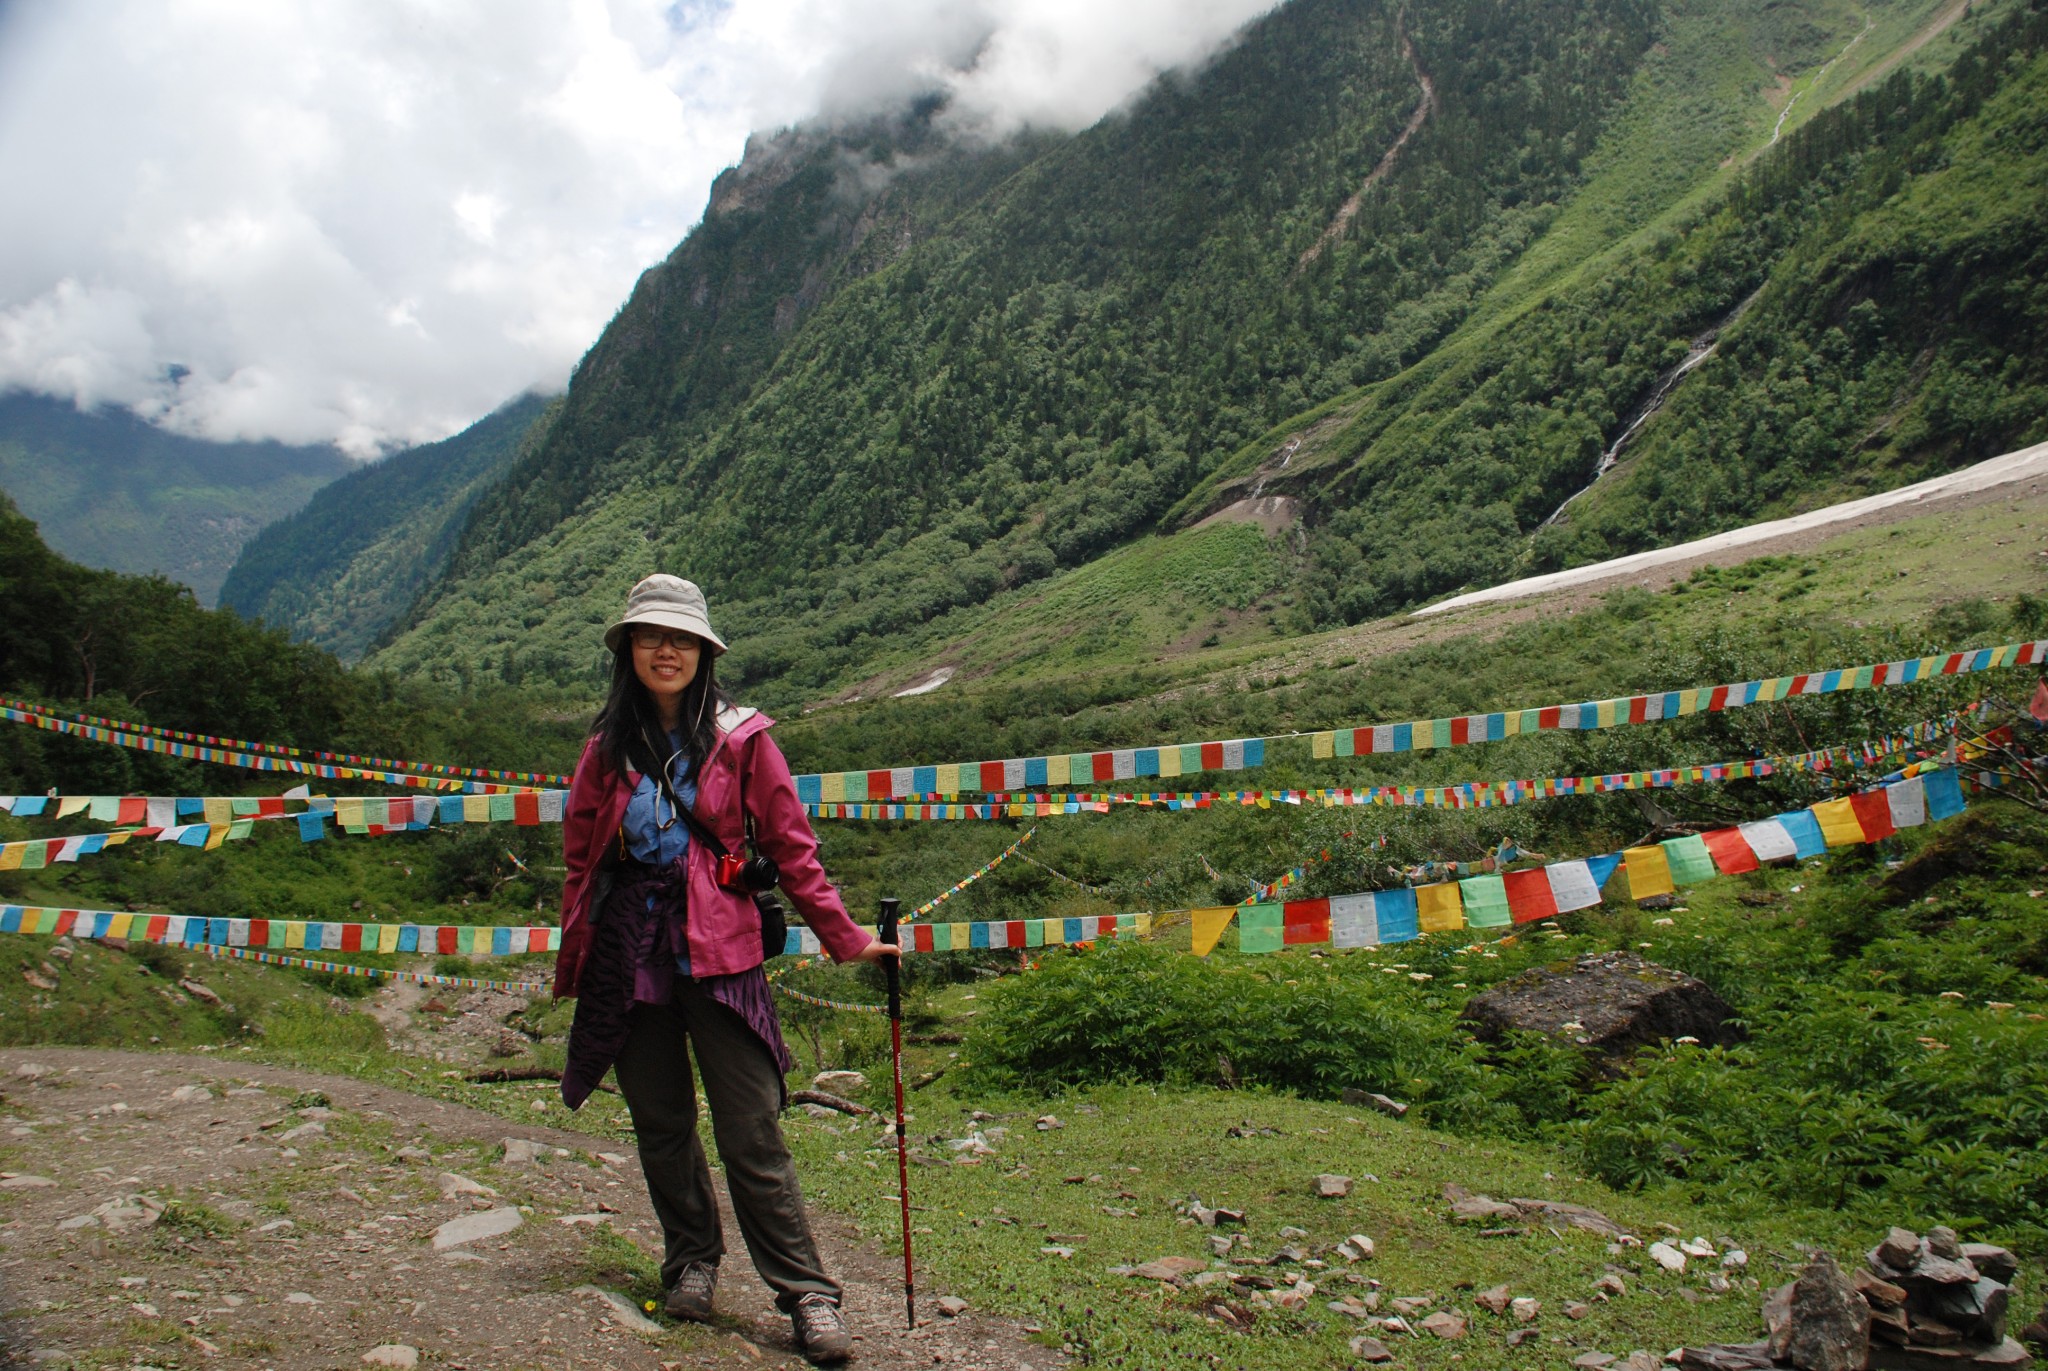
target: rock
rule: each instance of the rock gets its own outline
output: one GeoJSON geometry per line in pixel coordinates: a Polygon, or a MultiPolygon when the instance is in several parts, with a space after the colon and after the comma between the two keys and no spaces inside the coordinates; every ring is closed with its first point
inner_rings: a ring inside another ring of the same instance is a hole
{"type": "Polygon", "coordinates": [[[1597,1278],[1593,1283],[1593,1289],[1616,1299],[1627,1294],[1626,1283],[1620,1274],[1610,1271],[1597,1278]]]}
{"type": "Polygon", "coordinates": [[[1936,1319],[1962,1330],[1966,1337],[1985,1340],[2003,1337],[2010,1292],[2006,1286],[1987,1277],[1969,1285],[1954,1284],[1932,1287],[1913,1303],[1913,1314],[1917,1318],[1923,1309],[1936,1319]]]}
{"type": "Polygon", "coordinates": [[[1964,1346],[1939,1348],[1917,1347],[1897,1347],[1880,1344],[1872,1348],[1871,1371],[2023,1371],[2032,1362],[2026,1349],[2018,1342],[2008,1337],[1996,1343],[1975,1347],[1964,1346]]]}
{"type": "Polygon", "coordinates": [[[1929,1230],[1925,1240],[1927,1250],[1937,1256],[1951,1260],[1959,1260],[1964,1256],[1959,1238],[1953,1229],[1945,1226],[1935,1226],[1929,1230]]]}
{"type": "Polygon", "coordinates": [[[1865,1268],[1860,1268],[1851,1275],[1852,1283],[1858,1292],[1874,1305],[1899,1306],[1905,1303],[1908,1292],[1902,1287],[1884,1279],[1865,1268]]]}
{"type": "Polygon", "coordinates": [[[1649,1257],[1667,1271],[1682,1273],[1687,1267],[1687,1256],[1669,1244],[1660,1241],[1650,1245],[1648,1252],[1649,1257]]]}
{"type": "Polygon", "coordinates": [[[1188,1282],[1192,1287],[1199,1288],[1228,1283],[1232,1278],[1231,1274],[1224,1271],[1211,1270],[1195,1274],[1188,1282]]]}
{"type": "Polygon", "coordinates": [[[558,1224],[567,1227],[589,1226],[593,1227],[611,1222],[611,1215],[600,1212],[560,1215],[555,1220],[558,1224]]]}
{"type": "Polygon", "coordinates": [[[1717,1256],[1717,1249],[1703,1237],[1697,1237],[1678,1244],[1679,1251],[1688,1257],[1704,1259],[1717,1256]]]}
{"type": "Polygon", "coordinates": [[[170,1093],[169,1098],[172,1103],[209,1102],[215,1097],[206,1086],[197,1084],[188,1084],[179,1087],[170,1093]]]}
{"type": "Polygon", "coordinates": [[[1372,1311],[1356,1298],[1346,1296],[1342,1299],[1329,1301],[1326,1307],[1332,1312],[1356,1319],[1369,1318],[1372,1311]]]}
{"type": "Polygon", "coordinates": [[[1410,1108],[1407,1104],[1397,1101],[1383,1094],[1352,1087],[1344,1087],[1340,1092],[1340,1101],[1346,1106],[1371,1108],[1395,1118],[1403,1118],[1410,1108]]]}
{"type": "Polygon", "coordinates": [[[431,1152],[423,1148],[411,1145],[397,1149],[394,1155],[395,1159],[408,1162],[431,1161],[431,1152]]]}
{"type": "Polygon", "coordinates": [[[1505,1312],[1513,1300],[1509,1286],[1502,1284],[1479,1293],[1473,1298],[1478,1305],[1497,1315],[1505,1312]]]}
{"type": "Polygon", "coordinates": [[[529,1139],[506,1137],[503,1141],[503,1163],[507,1165],[526,1165],[538,1162],[549,1150],[546,1145],[529,1139]]]}
{"type": "Polygon", "coordinates": [[[1036,1119],[1034,1126],[1037,1131],[1045,1132],[1065,1128],[1064,1123],[1055,1116],[1049,1114],[1036,1119]]]}
{"type": "Polygon", "coordinates": [[[1631,953],[1616,951],[1582,956],[1570,964],[1533,968],[1470,999],[1462,1013],[1478,1037],[1493,1042],[1518,1031],[1565,1037],[1618,1067],[1637,1047],[1689,1036],[1706,1045],[1728,1044],[1738,1039],[1729,1007],[1708,985],[1690,976],[1646,961],[1631,953]]]}
{"type": "Polygon", "coordinates": [[[55,1187],[57,1183],[50,1179],[39,1175],[27,1174],[15,1174],[0,1180],[0,1190],[23,1190],[55,1187]]]}
{"type": "Polygon", "coordinates": [[[955,1318],[968,1311],[971,1306],[967,1300],[956,1296],[946,1295],[938,1298],[934,1303],[939,1313],[944,1317],[955,1318]]]}
{"type": "Polygon", "coordinates": [[[471,1196],[494,1197],[498,1194],[493,1188],[456,1173],[444,1171],[439,1182],[441,1197],[445,1200],[467,1195],[471,1196]]]}
{"type": "Polygon", "coordinates": [[[1352,1192],[1354,1183],[1352,1177],[1332,1174],[1317,1175],[1314,1184],[1314,1192],[1319,1198],[1330,1199],[1348,1197],[1352,1192]]]}
{"type": "Polygon", "coordinates": [[[31,1081],[53,1074],[55,1069],[47,1065],[31,1061],[19,1063],[12,1073],[16,1078],[31,1081]]]}
{"type": "Polygon", "coordinates": [[[1919,1236],[1904,1228],[1895,1226],[1889,1229],[1885,1238],[1874,1251],[1873,1258],[1884,1265],[1899,1270],[1910,1269],[1918,1259],[1921,1245],[1919,1236]]]}
{"type": "Polygon", "coordinates": [[[1395,1309],[1402,1315],[1412,1316],[1432,1307],[1436,1302],[1433,1296],[1396,1297],[1392,1302],[1395,1309]]]}
{"type": "Polygon", "coordinates": [[[1453,1311],[1439,1311],[1422,1320],[1419,1325],[1420,1329],[1442,1340],[1459,1340],[1467,1336],[1468,1322],[1464,1315],[1453,1311]]]}
{"type": "Polygon", "coordinates": [[[1769,1371],[1774,1365],[1766,1343],[1724,1344],[1680,1349],[1676,1365],[1683,1371],[1769,1371]]]}
{"type": "Polygon", "coordinates": [[[326,1131],[325,1124],[318,1120],[311,1120],[277,1135],[277,1142],[288,1143],[324,1135],[326,1131]]]}
{"type": "MultiPolygon", "coordinates": [[[[89,1216],[112,1233],[152,1227],[157,1223],[164,1210],[164,1204],[152,1196],[131,1195],[98,1205],[89,1216]]],[[[93,1226],[81,1223],[80,1227],[93,1226]]]]}
{"type": "Polygon", "coordinates": [[[1617,1358],[1613,1354],[1597,1351],[1589,1351],[1574,1358],[1571,1364],[1583,1371],[1602,1371],[1616,1362],[1617,1358]]]}
{"type": "Polygon", "coordinates": [[[1599,1211],[1580,1205],[1536,1199],[1514,1198],[1510,1202],[1518,1211],[1549,1221],[1557,1221],[1618,1240],[1626,1236],[1621,1228],[1599,1211]]]}
{"type": "Polygon", "coordinates": [[[1722,1255],[1722,1266],[1726,1269],[1734,1269],[1746,1267],[1749,1259],[1747,1252],[1738,1248],[1733,1248],[1722,1255]]]}
{"type": "Polygon", "coordinates": [[[592,1285],[575,1287],[572,1293],[590,1296],[603,1305],[608,1316],[621,1327],[642,1335],[659,1336],[664,1330],[660,1324],[644,1315],[636,1305],[624,1295],[592,1285]]]}
{"type": "Polygon", "coordinates": [[[819,1073],[812,1078],[811,1088],[841,1095],[865,1089],[869,1082],[862,1072],[851,1070],[832,1070],[819,1073]]]}
{"type": "Polygon", "coordinates": [[[1873,1337],[1880,1337],[1900,1345],[1908,1343],[1910,1326],[1907,1313],[1903,1308],[1879,1304],[1871,1304],[1871,1328],[1873,1337]]]}
{"type": "Polygon", "coordinates": [[[369,1366],[400,1368],[415,1368],[419,1362],[419,1351],[407,1344],[384,1344],[373,1348],[362,1355],[361,1361],[369,1366]]]}
{"type": "Polygon", "coordinates": [[[1515,1348],[1536,1340],[1541,1337],[1540,1331],[1529,1328],[1521,1328],[1510,1331],[1506,1336],[1506,1345],[1511,1348],[1515,1348]]]}
{"type": "Polygon", "coordinates": [[[433,1233],[433,1247],[437,1252],[472,1242],[507,1234],[519,1228],[525,1221],[517,1208],[500,1207],[466,1214],[442,1224],[433,1233]]]}
{"type": "Polygon", "coordinates": [[[1212,1234],[1206,1241],[1213,1257],[1226,1257],[1232,1249],[1234,1244],[1231,1238],[1212,1234]]]}
{"type": "Polygon", "coordinates": [[[1592,1313],[1592,1307],[1586,1303],[1575,1301],[1566,1301],[1563,1311],[1566,1317],[1575,1321],[1582,1320],[1592,1313]]]}
{"type": "Polygon", "coordinates": [[[1910,1270],[1905,1273],[1905,1281],[1909,1289],[1931,1285],[1951,1285],[1972,1284],[1981,1277],[1974,1266],[1966,1260],[1942,1256],[1924,1248],[1910,1270]]]}
{"type": "Polygon", "coordinates": [[[1393,1353],[1378,1339],[1368,1336],[1358,1336],[1350,1339],[1349,1348],[1351,1355],[1366,1363],[1375,1364],[1383,1364],[1393,1361],[1393,1353]]]}
{"type": "Polygon", "coordinates": [[[25,969],[21,971],[22,980],[31,987],[39,990],[52,992],[59,989],[59,985],[56,980],[32,970],[25,969]]]}
{"type": "Polygon", "coordinates": [[[1075,1253],[1075,1249],[1065,1246],[1050,1245],[1039,1248],[1040,1254],[1049,1256],[1064,1260],[1071,1259],[1075,1253]]]}
{"type": "Polygon", "coordinates": [[[1129,1272],[1131,1276],[1147,1279],[1165,1281],[1176,1281],[1195,1272],[1205,1270],[1207,1263],[1196,1258],[1175,1255],[1158,1258],[1130,1268],[1129,1272]]]}
{"type": "Polygon", "coordinates": [[[1522,1212],[1513,1205],[1494,1200],[1486,1195],[1474,1195],[1463,1187],[1454,1183],[1444,1186],[1443,1195],[1450,1202],[1454,1221],[1463,1222],[1491,1222],[1501,1219],[1519,1219],[1522,1212]]]}
{"type": "Polygon", "coordinates": [[[1660,1359],[1644,1349],[1634,1349],[1620,1362],[1620,1371],[1659,1371],[1661,1364],[1660,1359]]]}
{"type": "Polygon", "coordinates": [[[1830,1255],[1818,1252],[1789,1290],[1783,1305],[1783,1321],[1771,1324],[1770,1349],[1777,1358],[1803,1371],[1863,1371],[1869,1360],[1871,1310],[1830,1255]]]}
{"type": "Polygon", "coordinates": [[[212,1007],[220,1008],[225,1006],[224,999],[201,982],[188,978],[178,980],[179,987],[196,999],[212,1007]]]}
{"type": "Polygon", "coordinates": [[[2023,1332],[2022,1337],[2027,1341],[2048,1347],[2048,1306],[2044,1306],[2041,1312],[2023,1332]]]}
{"type": "Polygon", "coordinates": [[[2018,1260],[2014,1253],[2002,1247],[1984,1243],[1962,1243],[1961,1256],[1977,1269],[1982,1276],[2009,1286],[2017,1272],[2018,1260]]]}
{"type": "Polygon", "coordinates": [[[313,1306],[320,1303],[315,1297],[305,1292],[290,1292],[285,1297],[285,1302],[289,1304],[313,1306]]]}
{"type": "Polygon", "coordinates": [[[1289,1245],[1281,1248],[1269,1259],[1267,1264],[1274,1266],[1299,1264],[1307,1259],[1307,1252],[1299,1246],[1289,1245]]]}
{"type": "Polygon", "coordinates": [[[1372,1258],[1376,1250],[1374,1240],[1368,1236],[1354,1233],[1339,1243],[1334,1252],[1348,1262],[1355,1262],[1372,1258]]]}
{"type": "Polygon", "coordinates": [[[1517,1322],[1526,1323],[1532,1322],[1538,1317],[1541,1306],[1536,1299],[1529,1297],[1520,1297],[1511,1301],[1510,1312],[1517,1322]]]}

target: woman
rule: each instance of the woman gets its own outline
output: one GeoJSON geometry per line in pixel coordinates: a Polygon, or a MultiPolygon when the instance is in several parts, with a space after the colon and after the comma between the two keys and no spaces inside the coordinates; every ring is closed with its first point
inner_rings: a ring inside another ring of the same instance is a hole
{"type": "Polygon", "coordinates": [[[839,1313],[840,1285],[823,1272],[778,1120],[791,1058],[783,1042],[763,971],[762,918],[748,891],[722,886],[716,845],[737,856],[752,848],[780,866],[781,887],[835,960],[871,961],[897,953],[855,925],[818,861],[816,842],[766,715],[734,706],[715,683],[714,660],[727,646],[712,629],[701,589],[675,576],[653,575],[632,588],[624,615],[604,635],[615,661],[611,689],[575,770],[564,817],[566,873],[555,995],[579,997],[562,1084],[564,1102],[577,1109],[611,1067],[630,1111],[644,1174],[666,1239],[662,1275],[671,1317],[708,1320],[723,1242],[705,1154],[698,1136],[691,1052],[702,1081],[734,1212],[756,1268],[792,1321],[800,1350],[819,1365],[846,1360],[852,1342],[839,1313]]]}

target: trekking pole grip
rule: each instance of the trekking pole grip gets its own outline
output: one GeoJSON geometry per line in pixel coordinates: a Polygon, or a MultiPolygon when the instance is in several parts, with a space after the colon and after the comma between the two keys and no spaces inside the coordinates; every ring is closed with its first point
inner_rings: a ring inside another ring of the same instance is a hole
{"type": "MultiPolygon", "coordinates": [[[[883,944],[899,946],[899,919],[900,899],[885,898],[880,901],[880,924],[879,939],[883,944]]],[[[901,1020],[899,957],[883,957],[882,963],[887,989],[889,1017],[893,1020],[901,1020]]]]}

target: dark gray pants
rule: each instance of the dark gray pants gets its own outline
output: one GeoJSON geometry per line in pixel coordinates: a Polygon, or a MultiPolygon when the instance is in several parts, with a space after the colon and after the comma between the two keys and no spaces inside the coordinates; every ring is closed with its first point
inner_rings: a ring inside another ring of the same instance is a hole
{"type": "Polygon", "coordinates": [[[783,1084],[768,1049],[740,1018],[688,977],[678,977],[668,1005],[637,1004],[631,1009],[629,1033],[614,1068],[632,1119],[641,1164],[665,1239],[662,1285],[671,1288],[685,1266],[696,1261],[717,1265],[725,1250],[707,1159],[697,1130],[697,1091],[691,1065],[692,1054],[710,1106],[714,1139],[725,1172],[731,1205],[755,1267],[786,1314],[809,1292],[840,1298],[841,1286],[824,1272],[807,1220],[793,1163],[778,1123],[783,1084]]]}

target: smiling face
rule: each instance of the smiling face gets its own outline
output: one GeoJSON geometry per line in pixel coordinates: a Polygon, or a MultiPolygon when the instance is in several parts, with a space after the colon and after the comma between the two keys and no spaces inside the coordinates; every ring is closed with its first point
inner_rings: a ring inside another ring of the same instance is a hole
{"type": "Polygon", "coordinates": [[[673,728],[679,715],[681,695],[697,674],[703,646],[699,638],[685,631],[636,624],[628,631],[636,677],[652,698],[665,726],[673,728]]]}

